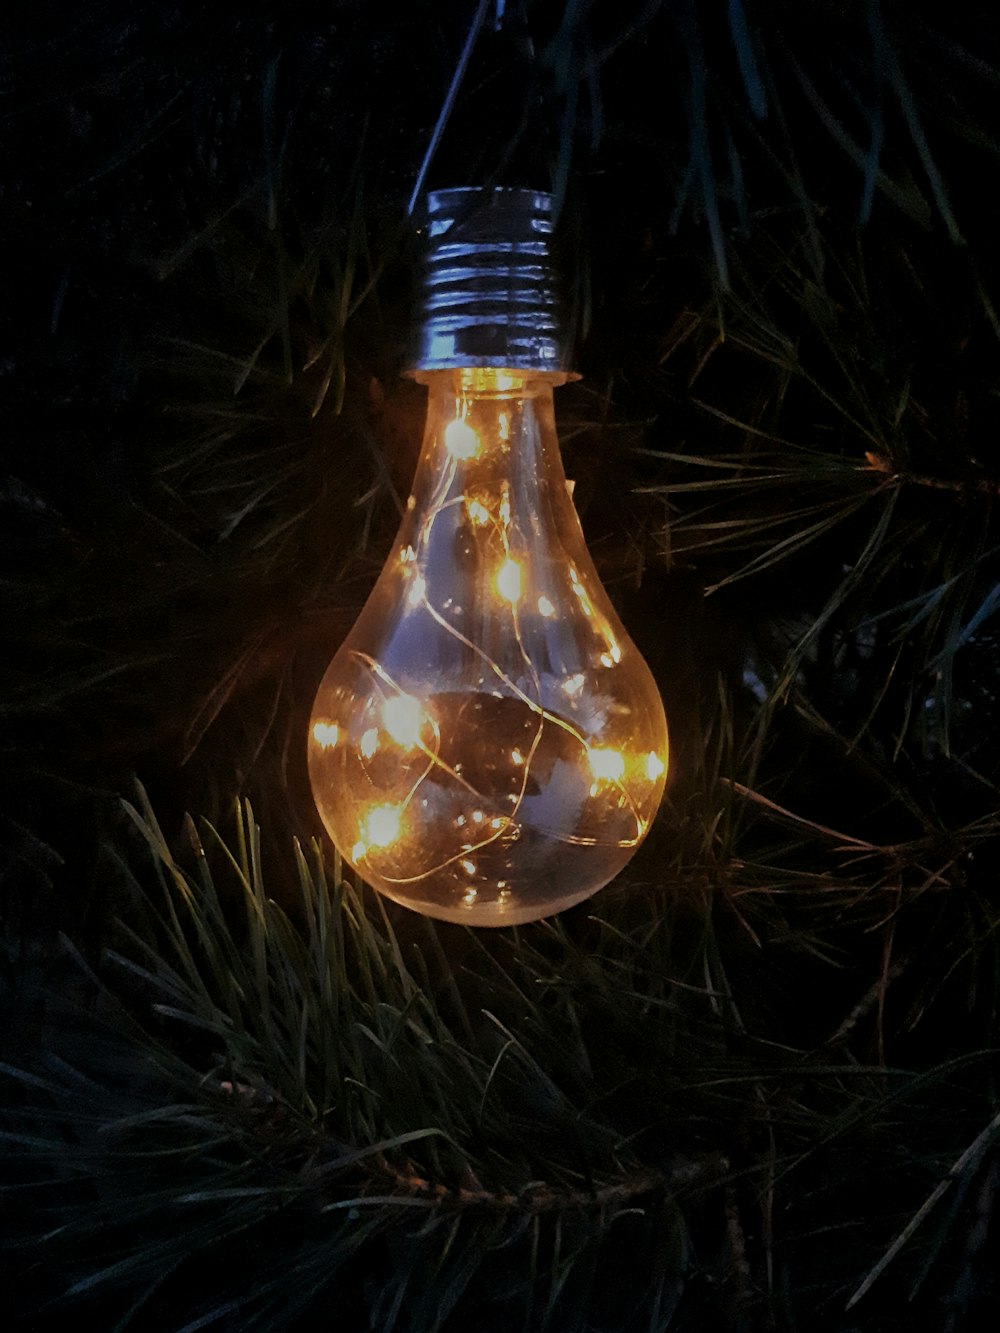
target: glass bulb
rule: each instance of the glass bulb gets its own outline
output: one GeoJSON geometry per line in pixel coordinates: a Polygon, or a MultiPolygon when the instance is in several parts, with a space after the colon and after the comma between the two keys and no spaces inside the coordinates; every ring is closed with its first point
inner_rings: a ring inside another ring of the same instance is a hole
{"type": "Polygon", "coordinates": [[[662,795],[669,760],[663,705],[650,670],[623,629],[595,572],[566,483],[555,432],[552,393],[565,374],[504,369],[438,369],[416,375],[430,389],[427,427],[411,497],[394,547],[361,615],[329,667],[316,696],[309,732],[309,773],[318,808],[336,847],[367,883],[397,902],[434,918],[495,927],[542,918],[589,897],[619,872],[644,838],[662,795]]]}

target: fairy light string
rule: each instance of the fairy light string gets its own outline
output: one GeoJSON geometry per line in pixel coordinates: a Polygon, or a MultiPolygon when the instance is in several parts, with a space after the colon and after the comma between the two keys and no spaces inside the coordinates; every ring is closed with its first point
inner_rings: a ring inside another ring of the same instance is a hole
{"type": "MultiPolygon", "coordinates": [[[[539,671],[527,646],[523,629],[523,561],[520,557],[509,482],[503,480],[492,508],[482,485],[474,486],[472,496],[462,476],[488,447],[469,423],[470,402],[464,394],[456,400],[455,415],[443,432],[446,461],[414,537],[399,546],[395,558],[404,573],[406,606],[413,612],[424,611],[443,633],[474,655],[509,695],[530,710],[537,721],[527,749],[512,746],[511,759],[522,775],[510,811],[498,811],[491,796],[481,791],[440,755],[441,731],[429,705],[409,693],[376,658],[355,649],[352,656],[367,671],[372,688],[381,690],[380,724],[366,727],[356,745],[364,771],[387,744],[421,752],[427,762],[396,806],[377,799],[360,819],[351,859],[360,862],[390,848],[400,835],[406,813],[430,775],[435,771],[467,793],[470,801],[461,826],[472,831],[483,826],[483,836],[462,842],[454,852],[409,877],[383,871],[384,879],[398,885],[417,884],[462,861],[474,869],[473,855],[505,836],[519,835],[519,817],[546,724],[563,729],[583,751],[593,778],[589,794],[596,797],[603,783],[611,787],[627,806],[634,822],[634,834],[613,839],[618,848],[634,847],[649,827],[626,783],[627,761],[623,750],[593,744],[578,726],[544,705],[539,671]],[[509,608],[510,626],[525,678],[521,685],[485,649],[456,627],[430,597],[426,572],[435,526],[443,514],[455,508],[463,509],[472,528],[487,530],[499,542],[500,558],[493,561],[493,573],[484,579],[485,595],[493,599],[497,609],[509,608]]],[[[569,584],[603,649],[597,659],[605,670],[613,670],[622,660],[622,650],[612,629],[594,607],[573,563],[568,566],[569,584]]],[[[324,747],[350,742],[337,721],[319,721],[314,724],[314,741],[324,747]]],[[[665,772],[665,760],[653,750],[641,755],[640,776],[653,783],[665,772]]],[[[598,837],[550,830],[550,835],[568,845],[595,846],[598,837]]],[[[585,674],[577,671],[565,678],[561,688],[569,701],[583,689],[585,674]]],[[[508,412],[497,413],[499,448],[509,443],[511,424],[508,412]]],[[[537,615],[548,620],[556,612],[552,600],[543,593],[537,597],[537,615]]],[[[506,387],[517,381],[506,374],[497,380],[506,387]]]]}

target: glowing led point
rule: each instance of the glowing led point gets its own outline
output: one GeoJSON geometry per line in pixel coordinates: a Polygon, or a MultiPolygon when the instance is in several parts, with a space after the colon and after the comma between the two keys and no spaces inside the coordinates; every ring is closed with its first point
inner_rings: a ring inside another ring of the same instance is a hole
{"type": "Polygon", "coordinates": [[[339,729],[336,723],[327,723],[317,722],[313,728],[313,738],[320,748],[327,749],[336,746],[339,734],[339,729]]]}
{"type": "Polygon", "coordinates": [[[366,845],[363,841],[359,840],[354,845],[352,849],[351,856],[352,861],[359,862],[364,859],[367,849],[366,845]]]}
{"type": "Polygon", "coordinates": [[[595,777],[615,781],[619,780],[624,776],[625,768],[625,760],[621,752],[611,749],[589,749],[588,758],[592,772],[595,777]]]}
{"type": "Polygon", "coordinates": [[[584,685],[585,679],[583,673],[577,673],[567,679],[563,685],[563,691],[568,695],[572,697],[578,694],[584,685]]]}
{"type": "Polygon", "coordinates": [[[478,500],[472,499],[467,502],[467,509],[471,520],[476,524],[480,526],[485,525],[489,520],[489,510],[478,500]]]}
{"type": "Polygon", "coordinates": [[[651,752],[647,754],[645,762],[645,772],[647,777],[650,781],[654,781],[665,772],[665,765],[663,761],[656,752],[651,752]]]}
{"type": "Polygon", "coordinates": [[[576,571],[575,567],[571,565],[569,570],[572,587],[580,602],[584,613],[589,616],[593,614],[593,608],[585,589],[580,580],[576,571]]]}
{"type": "Polygon", "coordinates": [[[457,460],[466,460],[474,458],[478,455],[480,448],[480,442],[479,437],[475,431],[466,421],[460,419],[451,422],[445,429],[445,443],[448,453],[457,460]]]}
{"type": "Polygon", "coordinates": [[[464,859],[460,861],[461,867],[470,875],[475,872],[475,863],[470,859],[464,859]]]}
{"type": "Polygon", "coordinates": [[[422,576],[417,575],[414,579],[408,594],[407,599],[410,606],[418,606],[424,597],[426,592],[426,582],[422,576]]]}
{"type": "Polygon", "coordinates": [[[499,507],[499,513],[501,521],[504,527],[509,527],[511,520],[511,508],[509,488],[509,483],[504,482],[502,488],[501,499],[499,507]]]}
{"type": "Polygon", "coordinates": [[[375,752],[378,746],[378,732],[377,728],[369,728],[362,735],[359,746],[360,751],[363,757],[367,758],[371,758],[375,752]]]}
{"type": "Polygon", "coordinates": [[[382,720],[387,733],[400,745],[411,748],[418,744],[424,720],[423,710],[418,700],[412,696],[401,694],[386,699],[382,707],[382,720]]]}
{"type": "Polygon", "coordinates": [[[511,758],[514,764],[519,766],[524,764],[524,758],[519,748],[514,747],[511,752],[511,758]]]}
{"type": "Polygon", "coordinates": [[[600,655],[601,664],[609,668],[614,664],[614,659],[610,654],[606,653],[600,655]]]}
{"type": "Polygon", "coordinates": [[[537,604],[539,613],[546,618],[552,618],[555,614],[555,607],[551,601],[544,595],[538,598],[537,604]]]}
{"type": "Polygon", "coordinates": [[[369,812],[366,822],[367,835],[370,845],[378,847],[385,847],[392,843],[399,836],[400,826],[400,811],[395,807],[389,805],[374,808],[369,812]]]}
{"type": "Polygon", "coordinates": [[[400,552],[400,562],[404,564],[415,562],[416,557],[416,553],[412,545],[406,545],[400,552]]]}
{"type": "Polygon", "coordinates": [[[620,663],[622,656],[620,647],[614,639],[610,639],[608,646],[608,653],[614,664],[620,663]]]}
{"type": "Polygon", "coordinates": [[[519,600],[521,593],[521,568],[517,561],[508,558],[499,569],[496,579],[497,590],[504,598],[513,604],[519,600]]]}
{"type": "Polygon", "coordinates": [[[462,901],[465,906],[471,908],[475,903],[478,896],[477,890],[471,887],[463,893],[462,901]]]}

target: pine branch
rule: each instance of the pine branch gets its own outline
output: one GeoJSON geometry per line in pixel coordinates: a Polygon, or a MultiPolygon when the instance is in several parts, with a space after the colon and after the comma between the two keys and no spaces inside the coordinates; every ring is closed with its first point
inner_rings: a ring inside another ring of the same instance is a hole
{"type": "Polygon", "coordinates": [[[489,1212],[516,1213],[529,1216],[566,1211],[615,1209],[634,1205],[651,1195],[668,1194],[693,1186],[703,1187],[724,1177],[730,1169],[728,1159],[721,1155],[713,1159],[678,1164],[667,1171],[643,1171],[625,1180],[593,1188],[587,1191],[555,1188],[543,1182],[531,1182],[516,1194],[466,1187],[450,1188],[417,1175],[402,1174],[391,1169],[387,1163],[380,1164],[394,1186],[392,1195],[416,1196],[452,1208],[482,1208],[489,1212]]]}
{"type": "Polygon", "coordinates": [[[870,468],[875,472],[886,475],[894,484],[913,485],[954,492],[964,495],[976,493],[992,496],[1000,494],[1000,481],[987,478],[977,478],[961,479],[922,475],[907,471],[899,471],[889,458],[868,451],[865,456],[870,468]]]}

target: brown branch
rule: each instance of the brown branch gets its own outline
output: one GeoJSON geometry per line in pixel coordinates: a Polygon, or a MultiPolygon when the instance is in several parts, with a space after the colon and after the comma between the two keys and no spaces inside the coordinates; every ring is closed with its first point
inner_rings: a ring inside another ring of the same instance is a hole
{"type": "Polygon", "coordinates": [[[654,1170],[640,1171],[620,1182],[589,1190],[577,1190],[552,1186],[543,1181],[531,1181],[517,1193],[465,1187],[451,1188],[418,1175],[407,1175],[396,1171],[384,1160],[379,1164],[401,1197],[420,1198],[454,1208],[481,1208],[503,1212],[520,1212],[532,1215],[565,1210],[596,1210],[629,1204],[644,1195],[671,1190],[723,1176],[729,1168],[728,1158],[716,1152],[699,1161],[681,1162],[668,1171],[654,1170]]]}
{"type": "Polygon", "coordinates": [[[895,467],[890,459],[885,456],[867,451],[865,456],[871,470],[884,474],[893,482],[920,486],[959,493],[974,492],[993,496],[1000,495],[1000,482],[987,478],[981,478],[965,480],[941,478],[901,471],[895,467]]]}

